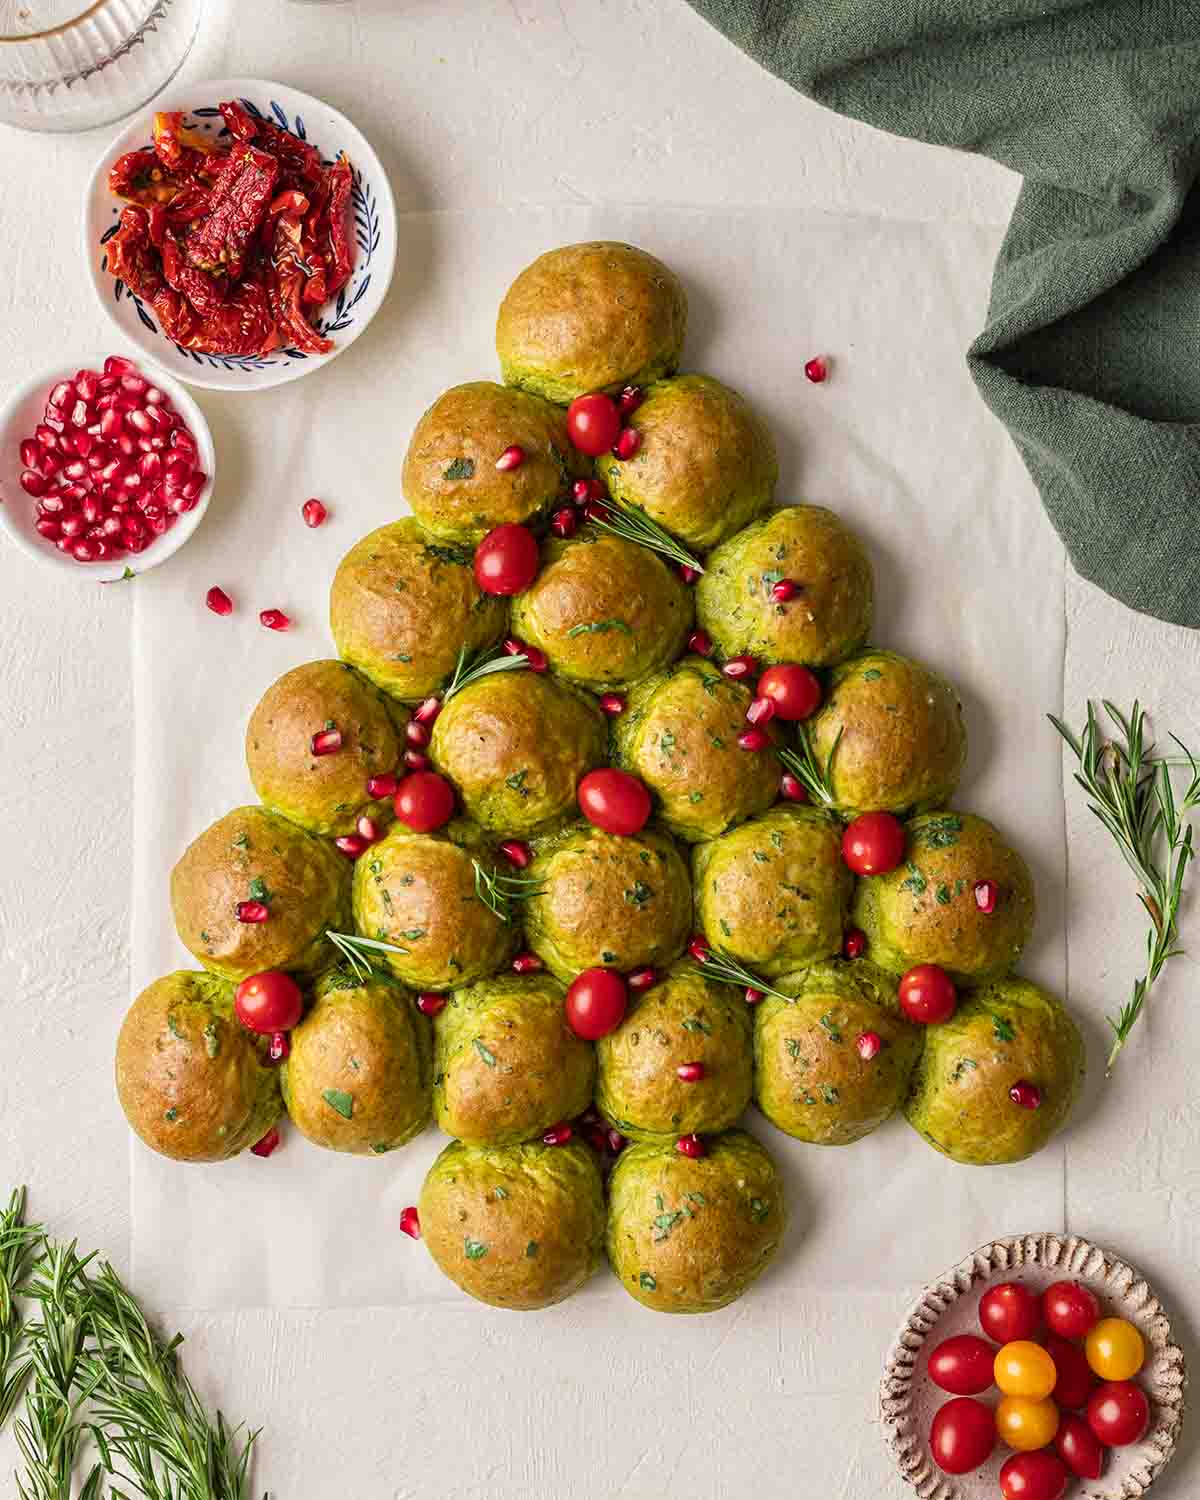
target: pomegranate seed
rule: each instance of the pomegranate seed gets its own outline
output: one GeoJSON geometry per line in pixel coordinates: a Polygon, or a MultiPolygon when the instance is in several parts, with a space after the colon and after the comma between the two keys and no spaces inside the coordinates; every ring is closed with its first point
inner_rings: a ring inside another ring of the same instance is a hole
{"type": "Polygon", "coordinates": [[[866,935],[858,928],[851,928],[845,934],[843,944],[843,954],[848,960],[860,959],[866,951],[868,946],[866,935]]]}
{"type": "Polygon", "coordinates": [[[697,1134],[693,1133],[679,1138],[676,1143],[676,1150],[681,1154],[692,1159],[703,1158],[707,1153],[706,1148],[701,1138],[697,1134]]]}
{"type": "Polygon", "coordinates": [[[418,1209],[414,1206],[408,1206],[402,1210],[399,1222],[400,1231],[414,1240],[419,1240],[421,1236],[421,1229],[418,1209]]]}
{"type": "Polygon", "coordinates": [[[167,507],[173,516],[185,514],[196,508],[196,499],[189,499],[182,495],[176,495],[169,499],[167,507]]]}
{"type": "Polygon", "coordinates": [[[746,720],[753,725],[765,724],[775,717],[776,707],[774,700],[768,697],[758,697],[753,699],[746,712],[746,720]]]}
{"type": "Polygon", "coordinates": [[[275,631],[285,631],[289,629],[292,623],[290,618],[284,613],[277,609],[267,609],[260,612],[259,616],[260,622],[265,628],[275,631]]]}
{"type": "Polygon", "coordinates": [[[555,511],[551,520],[551,529],[555,535],[563,539],[568,539],[575,535],[578,529],[578,516],[576,511],[568,506],[555,511]]]}
{"type": "MultiPolygon", "coordinates": [[[[227,616],[232,613],[234,607],[231,598],[224,590],[217,586],[213,586],[207,592],[205,602],[208,609],[221,616],[227,616]]],[[[140,524],[135,516],[129,516],[126,521],[127,531],[132,526],[135,536],[141,528],[140,524]]]]}
{"type": "Polygon", "coordinates": [[[238,921],[244,924],[259,924],[267,922],[270,914],[268,906],[263,902],[255,900],[250,900],[237,903],[235,910],[238,921]]]}
{"type": "Polygon", "coordinates": [[[60,523],[48,516],[41,516],[35,522],[35,528],[46,540],[55,541],[62,535],[60,523]]]}
{"type": "Polygon", "coordinates": [[[524,450],[518,445],[514,444],[505,449],[495,463],[495,467],[498,471],[505,472],[515,470],[521,466],[526,456],[524,450]]]}
{"type": "Polygon", "coordinates": [[[1022,1079],[1017,1081],[1009,1090],[1009,1096],[1013,1103],[1025,1109],[1032,1110],[1039,1109],[1041,1102],[1041,1091],[1037,1086],[1026,1080],[1022,1079]]]}
{"type": "Polygon", "coordinates": [[[334,727],[328,727],[324,730],[316,733],[311,737],[311,751],[314,756],[323,756],[339,752],[343,747],[343,737],[341,731],[334,727]]]}
{"type": "Polygon", "coordinates": [[[154,430],[155,425],[148,416],[145,410],[140,407],[136,407],[126,413],[125,420],[128,426],[138,433],[144,435],[149,436],[154,430]]]}
{"type": "Polygon", "coordinates": [[[658,982],[658,972],[652,967],[646,966],[630,972],[626,977],[627,988],[635,992],[642,992],[651,988],[658,982]]]}
{"type": "Polygon", "coordinates": [[[26,438],[19,445],[19,455],[22,466],[27,469],[35,468],[38,464],[42,453],[41,446],[32,438],[26,438]]]}
{"type": "Polygon", "coordinates": [[[165,392],[158,388],[150,385],[145,392],[145,400],[148,406],[155,407],[160,407],[168,403],[168,398],[165,392]]]}
{"type": "Polygon", "coordinates": [[[627,1139],[618,1131],[614,1128],[610,1128],[607,1132],[607,1145],[609,1150],[612,1154],[617,1155],[624,1149],[627,1143],[627,1139]]]}
{"type": "Polygon", "coordinates": [[[687,639],[687,647],[690,652],[706,657],[711,656],[713,645],[710,635],[702,629],[696,629],[690,633],[687,639]]]}
{"type": "Polygon", "coordinates": [[[378,841],[380,836],[378,827],[374,820],[364,814],[358,818],[356,824],[357,834],[370,844],[378,841]]]}
{"type": "Polygon", "coordinates": [[[42,449],[40,459],[37,466],[42,474],[48,478],[52,477],[61,469],[61,460],[57,453],[49,449],[42,449]]]}
{"type": "Polygon", "coordinates": [[[81,513],[85,521],[90,525],[95,525],[100,521],[102,514],[102,506],[98,497],[90,496],[83,501],[81,508],[81,513]]]}
{"type": "Polygon", "coordinates": [[[686,585],[693,585],[700,576],[700,570],[689,565],[681,564],[677,570],[680,577],[686,585]]]}
{"type": "Polygon", "coordinates": [[[602,1124],[602,1119],[593,1102],[578,1117],[576,1122],[580,1125],[598,1125],[602,1124]]]}
{"type": "Polygon", "coordinates": [[[749,655],[741,654],[730,658],[723,663],[721,667],[722,674],[731,680],[737,681],[752,676],[758,676],[758,664],[756,659],[749,655]]]}
{"type": "Polygon", "coordinates": [[[31,496],[36,498],[45,494],[48,484],[47,478],[33,469],[26,469],[21,473],[19,482],[24,490],[31,496]]]}
{"type": "Polygon", "coordinates": [[[268,1046],[268,1056],[270,1061],[277,1064],[286,1060],[290,1054],[290,1040],[285,1032],[275,1032],[271,1036],[268,1046]]]}
{"type": "Polygon", "coordinates": [[[90,479],[90,469],[84,460],[76,458],[64,465],[63,472],[65,477],[73,481],[81,481],[85,479],[90,479]]]}
{"type": "Polygon", "coordinates": [[[792,579],[782,579],[774,584],[771,590],[771,598],[778,603],[786,603],[793,599],[800,590],[800,586],[792,579]]]}
{"type": "Polygon", "coordinates": [[[115,441],[116,447],[125,458],[131,458],[139,451],[132,435],[123,429],[117,434],[115,441]]]}
{"type": "Polygon", "coordinates": [[[429,745],[432,734],[426,724],[413,719],[405,727],[405,738],[407,743],[414,748],[423,749],[429,745]]]}
{"type": "Polygon", "coordinates": [[[514,957],[511,963],[512,972],[523,974],[539,972],[544,968],[543,962],[536,954],[525,952],[514,957]]]}
{"type": "Polygon", "coordinates": [[[39,502],[39,512],[43,514],[58,514],[64,511],[65,502],[61,494],[49,493],[39,502]]]}
{"type": "Polygon", "coordinates": [[[93,402],[99,393],[99,383],[100,377],[97,372],[85,369],[77,372],[74,382],[75,388],[79,396],[86,402],[93,402]]]}
{"type": "Polygon", "coordinates": [[[72,426],[85,430],[95,419],[91,405],[83,400],[76,400],[71,410],[69,421],[72,426]]]}
{"type": "Polygon", "coordinates": [[[978,910],[986,915],[995,912],[999,892],[997,883],[989,879],[985,879],[976,883],[973,888],[973,893],[978,910]]]}
{"type": "Polygon", "coordinates": [[[698,963],[707,963],[711,955],[711,950],[706,938],[703,934],[695,934],[688,944],[688,953],[698,963]]]}
{"type": "Polygon", "coordinates": [[[280,1147],[282,1138],[280,1132],[277,1128],[271,1128],[260,1140],[250,1147],[251,1153],[259,1157],[265,1158],[270,1156],[280,1147]]]}
{"type": "Polygon", "coordinates": [[[564,1145],[573,1138],[573,1128],[568,1122],[561,1122],[545,1132],[542,1137],[542,1142],[548,1146],[557,1146],[564,1145]]]}
{"type": "Polygon", "coordinates": [[[74,402],[76,394],[74,385],[68,381],[59,382],[51,391],[48,400],[48,405],[58,411],[62,411],[74,402]]]}
{"type": "Polygon", "coordinates": [[[446,1006],[447,1000],[444,995],[432,992],[423,992],[417,995],[416,1004],[421,1013],[432,1018],[440,1013],[446,1006]]]}
{"type": "Polygon", "coordinates": [[[122,376],[120,382],[122,391],[132,397],[143,397],[149,386],[149,382],[135,372],[131,372],[122,376]]]}
{"type": "Polygon", "coordinates": [[[587,521],[607,521],[611,514],[610,507],[601,500],[590,499],[583,505],[582,512],[587,521]]]}
{"type": "Polygon", "coordinates": [[[112,457],[110,447],[102,444],[95,447],[90,453],[87,458],[88,467],[94,474],[107,466],[112,457]]]}
{"type": "Polygon", "coordinates": [[[198,499],[208,481],[208,476],[203,471],[197,470],[191,475],[182,488],[182,495],[184,499],[194,502],[198,499]]]}
{"type": "Polygon", "coordinates": [[[102,522],[102,528],[105,535],[111,538],[121,536],[123,531],[121,516],[109,512],[102,522]]]}
{"type": "Polygon", "coordinates": [[[627,417],[633,414],[643,403],[645,399],[644,391],[636,385],[630,385],[623,389],[617,401],[618,408],[622,415],[627,417]]]}
{"type": "Polygon", "coordinates": [[[81,536],[85,527],[85,523],[81,515],[75,514],[65,516],[61,524],[62,533],[65,538],[71,539],[81,536]]]}
{"type": "Polygon", "coordinates": [[[503,649],[507,655],[517,655],[522,654],[526,656],[529,669],[537,673],[544,673],[548,667],[548,662],[544,652],[534,646],[529,645],[514,637],[507,637],[503,643],[503,649]]]}
{"type": "Polygon", "coordinates": [[[748,752],[758,752],[768,747],[771,741],[765,732],[758,728],[752,728],[740,734],[737,738],[738,748],[748,752]]]}
{"type": "Polygon", "coordinates": [[[305,524],[311,529],[316,529],[324,523],[328,515],[327,507],[318,499],[310,498],[302,505],[302,516],[305,524]]]}
{"type": "Polygon", "coordinates": [[[780,795],[785,800],[801,803],[809,801],[807,791],[799,779],[793,773],[785,772],[781,774],[780,787],[780,795]]]}
{"type": "Polygon", "coordinates": [[[807,379],[812,383],[818,384],[823,382],[828,378],[829,370],[827,361],[824,357],[818,356],[810,359],[804,364],[804,372],[807,379]]]}
{"type": "Polygon", "coordinates": [[[403,761],[408,771],[425,771],[430,769],[431,761],[423,752],[411,748],[404,751],[403,761]]]}
{"type": "Polygon", "coordinates": [[[761,1003],[765,996],[765,992],[752,986],[747,986],[744,992],[744,999],[745,1003],[752,1006],[761,1003]]]}
{"type": "Polygon", "coordinates": [[[681,1082],[690,1083],[701,1081],[705,1076],[706,1071],[703,1062],[695,1061],[679,1065],[676,1070],[677,1076],[681,1082]]]}
{"type": "Polygon", "coordinates": [[[856,1047],[858,1054],[863,1061],[869,1062],[877,1056],[882,1046],[882,1040],[876,1032],[868,1031],[859,1035],[856,1041],[856,1047]]]}
{"type": "Polygon", "coordinates": [[[640,449],[642,441],[641,433],[634,427],[625,427],[620,433],[612,450],[613,454],[617,459],[625,461],[632,459],[640,449]]]}
{"type": "Polygon", "coordinates": [[[437,697],[426,698],[414,711],[413,718],[424,725],[435,721],[441,710],[441,699],[437,697]]]}
{"type": "Polygon", "coordinates": [[[143,490],[143,482],[142,477],[135,468],[126,472],[121,481],[123,488],[131,493],[137,493],[143,490]]]}
{"type": "Polygon", "coordinates": [[[502,643],[503,650],[506,654],[511,656],[521,654],[525,651],[525,644],[516,637],[506,637],[502,643]]]}
{"type": "Polygon", "coordinates": [[[581,1119],[580,1123],[583,1127],[583,1135],[588,1144],[599,1154],[606,1154],[608,1147],[608,1135],[606,1130],[598,1124],[585,1124],[581,1119]]]}
{"type": "Polygon", "coordinates": [[[599,705],[604,713],[611,717],[617,717],[626,710],[626,699],[621,694],[609,692],[602,695],[599,700],[599,705]]]}
{"type": "Polygon", "coordinates": [[[499,844],[500,851],[513,866],[518,869],[524,869],[528,867],[532,859],[532,852],[528,844],[518,840],[510,840],[499,844]]]}
{"type": "Polygon", "coordinates": [[[398,789],[399,781],[396,775],[389,773],[372,777],[368,780],[367,787],[368,796],[373,799],[380,800],[392,797],[398,789]]]}
{"type": "Polygon", "coordinates": [[[118,377],[135,373],[135,367],[132,361],[120,356],[111,355],[105,359],[103,369],[104,375],[110,377],[118,377]]]}
{"type": "Polygon", "coordinates": [[[79,458],[86,459],[95,446],[95,437],[90,431],[77,431],[72,435],[71,445],[73,450],[79,458]]]}
{"type": "Polygon", "coordinates": [[[97,542],[90,538],[85,537],[76,541],[72,549],[72,554],[76,560],[82,563],[89,563],[99,559],[99,550],[97,542]]]}
{"type": "Polygon", "coordinates": [[[198,446],[193,436],[185,428],[177,428],[171,433],[170,445],[172,449],[178,453],[180,457],[194,459],[198,451],[198,446]]]}
{"type": "Polygon", "coordinates": [[[582,479],[575,481],[572,487],[572,495],[577,505],[583,506],[587,501],[592,500],[600,501],[607,498],[607,491],[602,481],[592,477],[592,479],[582,479]]]}
{"type": "Polygon", "coordinates": [[[339,837],[334,840],[335,846],[346,858],[356,860],[370,847],[368,842],[359,835],[355,834],[339,837]]]}

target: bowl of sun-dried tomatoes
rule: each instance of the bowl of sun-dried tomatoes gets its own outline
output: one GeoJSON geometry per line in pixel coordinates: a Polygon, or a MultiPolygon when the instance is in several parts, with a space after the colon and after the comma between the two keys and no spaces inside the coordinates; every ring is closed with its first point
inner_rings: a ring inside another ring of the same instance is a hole
{"type": "Polygon", "coordinates": [[[169,92],[126,126],[100,159],[86,193],[84,220],[85,249],[97,297],[124,337],[176,376],[192,384],[227,390],[258,390],[298,378],[332,360],[360,336],[385,298],[396,260],[396,214],[390,187],[378,158],[361,133],[334,108],[282,84],[238,79],[204,82],[169,92]]]}

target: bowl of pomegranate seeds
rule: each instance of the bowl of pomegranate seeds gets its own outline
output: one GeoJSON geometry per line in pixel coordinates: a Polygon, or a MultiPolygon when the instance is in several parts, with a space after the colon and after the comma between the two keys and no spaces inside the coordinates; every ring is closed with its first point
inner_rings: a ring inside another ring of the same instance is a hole
{"type": "Polygon", "coordinates": [[[38,374],[13,393],[0,411],[0,526],[16,544],[36,559],[85,579],[108,582],[134,576],[166,560],[193,534],[205,514],[212,491],[215,460],[213,440],[204,416],[185,388],[164,373],[120,355],[99,355],[81,364],[66,365],[38,374]]]}
{"type": "Polygon", "coordinates": [[[267,388],[298,378],[332,360],[361,334],[386,296],[395,264],[396,220],[391,190],[379,160],[360,132],[334,108],[284,85],[243,78],[180,86],[131,121],[100,158],[84,197],[84,247],[96,295],[125,338],[189,384],[239,391],[267,388]]]}

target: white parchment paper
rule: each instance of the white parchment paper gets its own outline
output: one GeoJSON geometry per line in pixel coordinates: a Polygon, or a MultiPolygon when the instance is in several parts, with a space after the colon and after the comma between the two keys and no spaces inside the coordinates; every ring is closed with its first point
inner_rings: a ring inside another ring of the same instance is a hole
{"type": "MultiPolygon", "coordinates": [[[[972,749],[958,805],[994,818],[1032,863],[1041,916],[1023,971],[1062,992],[1064,851],[1059,756],[1046,752],[1042,714],[1060,703],[1063,648],[1062,553],[1009,438],[976,398],[960,354],[979,325],[1000,231],[775,212],[584,208],[402,217],[397,283],[371,329],[344,359],[292,386],[255,395],[197,393],[217,438],[220,482],[205,526],[171,564],[128,585],[137,591],[134,986],[193,962],[175,938],[166,889],[170,868],[189,840],[231,807],[254,800],[241,756],[245,721],[263,690],[288,667],[333,652],[325,615],[336,561],[362,533],[404,512],[398,477],[409,434],[420,413],[449,384],[497,376],[491,330],[506,285],[533,256],[556,244],[595,236],[633,240],[667,259],[685,278],[692,307],[685,368],[706,370],[743,391],[771,421],[782,457],[781,501],[802,498],[834,506],[866,538],[878,579],[877,642],[922,657],[952,677],[964,698],[972,749]],[[299,506],[312,494],[327,501],[332,519],[316,533],[303,527],[299,506]],[[204,592],[217,582],[235,598],[236,614],[223,620],[205,611],[204,592]],[[818,388],[805,382],[802,364],[816,352],[832,357],[832,379],[818,388]],[[283,608],[295,622],[286,636],[264,631],[256,618],[263,607],[283,608]]],[[[402,1152],[366,1162],[317,1150],[292,1132],[276,1156],[205,1167],[174,1165],[131,1143],[134,1278],[152,1300],[205,1307],[390,1305],[462,1300],[396,1224],[444,1139],[432,1129],[402,1152]]],[[[808,1148],[752,1116],[747,1123],[778,1156],[789,1184],[793,1223],[779,1264],[751,1296],[777,1300],[783,1338],[790,1290],[899,1291],[1005,1230],[1062,1227],[1065,1161],[1058,1146],[1017,1167],[976,1170],[945,1162],[899,1119],[849,1149],[808,1148]]],[[[612,1278],[597,1276],[583,1297],[624,1299],[612,1278]]]]}

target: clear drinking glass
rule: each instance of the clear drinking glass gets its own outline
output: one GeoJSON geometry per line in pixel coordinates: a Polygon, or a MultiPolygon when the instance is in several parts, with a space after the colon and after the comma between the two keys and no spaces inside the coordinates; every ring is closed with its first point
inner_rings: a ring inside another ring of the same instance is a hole
{"type": "Polygon", "coordinates": [[[83,131],[119,119],[143,105],[164,87],[180,68],[192,46],[205,0],[53,0],[0,0],[0,120],[21,128],[44,131],[83,131]]]}

